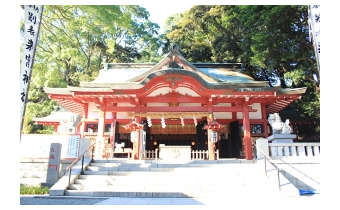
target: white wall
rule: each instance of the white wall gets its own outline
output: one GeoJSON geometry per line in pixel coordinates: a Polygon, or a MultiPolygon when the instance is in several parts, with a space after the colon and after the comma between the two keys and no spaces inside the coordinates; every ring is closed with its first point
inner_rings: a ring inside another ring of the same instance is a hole
{"type": "Polygon", "coordinates": [[[80,135],[76,134],[25,134],[21,136],[20,149],[20,158],[49,158],[49,152],[51,143],[60,143],[62,146],[61,154],[61,158],[77,158],[81,149],[81,143],[82,139],[80,139],[80,135]]]}
{"type": "Polygon", "coordinates": [[[116,119],[132,119],[132,117],[127,116],[127,113],[125,112],[117,112],[116,115],[116,119]]]}
{"type": "Polygon", "coordinates": [[[160,88],[154,91],[147,96],[156,96],[161,94],[164,95],[172,91],[172,89],[168,87],[164,87],[160,88]]]}
{"type": "MultiPolygon", "coordinates": [[[[257,111],[255,112],[249,112],[249,119],[262,119],[261,103],[260,105],[260,103],[257,103],[253,104],[253,109],[257,109],[257,111]]],[[[243,113],[241,112],[237,112],[237,119],[243,119],[243,113]]]]}
{"type": "Polygon", "coordinates": [[[196,97],[201,96],[199,95],[194,91],[188,88],[184,87],[179,87],[176,89],[176,93],[177,92],[184,95],[187,94],[191,96],[192,96],[196,97]]]}
{"type": "Polygon", "coordinates": [[[170,105],[167,103],[147,103],[147,106],[150,107],[167,107],[170,105]]]}
{"type": "Polygon", "coordinates": [[[228,112],[214,112],[213,114],[214,118],[219,119],[232,119],[232,113],[228,112]]]}
{"type": "Polygon", "coordinates": [[[94,102],[90,102],[92,103],[89,103],[88,108],[88,119],[99,119],[99,111],[95,111],[98,109],[95,107],[95,103],[94,102]]]}
{"type": "MultiPolygon", "coordinates": [[[[95,103],[94,102],[90,102],[92,103],[89,103],[88,110],[88,119],[99,119],[99,110],[95,107],[95,103]]],[[[106,112],[105,114],[105,118],[108,119],[112,119],[112,112],[106,112]]]]}
{"type": "MultiPolygon", "coordinates": [[[[188,94],[190,96],[195,96],[197,97],[201,95],[199,95],[194,91],[188,88],[184,87],[179,87],[176,89],[176,93],[177,92],[184,95],[188,94]]],[[[154,91],[147,96],[156,96],[161,94],[164,95],[172,92],[172,89],[168,87],[164,87],[160,88],[154,91]]]]}

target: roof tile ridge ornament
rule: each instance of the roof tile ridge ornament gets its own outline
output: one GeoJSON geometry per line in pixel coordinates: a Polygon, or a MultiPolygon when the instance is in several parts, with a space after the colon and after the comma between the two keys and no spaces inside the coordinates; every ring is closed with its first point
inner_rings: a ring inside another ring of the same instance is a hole
{"type": "MultiPolygon", "coordinates": [[[[178,49],[180,47],[173,45],[171,49],[167,55],[163,57],[163,59],[154,66],[154,67],[147,71],[139,75],[128,80],[126,81],[129,82],[139,82],[143,80],[149,75],[155,72],[164,70],[163,67],[165,66],[175,59],[176,59],[176,63],[183,66],[183,68],[177,67],[169,67],[164,69],[173,68],[180,68],[180,69],[192,71],[198,73],[202,73],[193,65],[180,53],[178,49]],[[178,62],[179,60],[180,64],[178,62]]],[[[175,63],[172,64],[175,65],[175,63]]]]}
{"type": "Polygon", "coordinates": [[[125,125],[122,126],[127,130],[129,130],[133,131],[137,129],[142,129],[144,128],[144,124],[137,123],[135,118],[133,117],[132,116],[132,121],[125,125]]]}

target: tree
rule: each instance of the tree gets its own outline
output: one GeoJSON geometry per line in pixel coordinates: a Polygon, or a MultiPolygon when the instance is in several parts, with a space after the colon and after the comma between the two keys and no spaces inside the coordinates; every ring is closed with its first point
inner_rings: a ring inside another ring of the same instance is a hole
{"type": "MultiPolygon", "coordinates": [[[[26,127],[24,132],[37,132],[31,121],[32,117],[42,117],[48,115],[52,110],[52,106],[57,104],[51,102],[43,91],[43,87],[62,88],[69,86],[78,86],[81,81],[92,81],[97,77],[103,62],[134,62],[138,59],[142,59],[143,52],[158,41],[154,36],[159,28],[157,24],[153,23],[148,20],[149,13],[143,8],[136,5],[46,5],[44,8],[40,33],[36,52],[29,93],[27,108],[24,125],[32,125],[30,129],[26,127]]],[[[21,31],[24,29],[21,24],[21,31]]]]}
{"type": "Polygon", "coordinates": [[[175,42],[179,44],[183,53],[190,61],[199,62],[238,62],[243,63],[245,72],[249,74],[256,80],[267,81],[271,81],[270,85],[280,85],[284,88],[289,87],[307,87],[307,92],[297,101],[292,105],[302,116],[316,119],[320,119],[320,82],[315,58],[312,44],[308,38],[309,34],[308,27],[308,13],[307,6],[301,5],[199,5],[191,8],[188,12],[184,14],[182,19],[176,21],[171,30],[165,35],[171,42],[175,42]],[[200,54],[201,51],[195,46],[200,46],[205,49],[205,52],[200,54]]]}

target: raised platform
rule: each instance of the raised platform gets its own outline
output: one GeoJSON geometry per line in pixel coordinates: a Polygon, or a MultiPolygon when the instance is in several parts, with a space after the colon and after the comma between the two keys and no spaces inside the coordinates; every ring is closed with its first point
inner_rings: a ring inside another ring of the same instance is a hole
{"type": "Polygon", "coordinates": [[[162,160],[191,160],[191,146],[173,146],[159,145],[159,159],[162,160]]]}

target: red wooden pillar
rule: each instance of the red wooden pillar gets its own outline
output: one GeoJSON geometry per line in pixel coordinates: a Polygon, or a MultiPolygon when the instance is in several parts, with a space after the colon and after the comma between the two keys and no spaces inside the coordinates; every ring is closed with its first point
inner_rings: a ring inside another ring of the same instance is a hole
{"type": "Polygon", "coordinates": [[[57,133],[58,131],[58,126],[60,125],[57,124],[55,125],[54,126],[54,132],[57,133]]]}
{"type": "MultiPolygon", "coordinates": [[[[138,131],[137,139],[135,143],[133,143],[133,154],[134,152],[133,156],[135,160],[141,159],[140,158],[140,129],[136,129],[137,133],[138,131]]],[[[135,117],[136,122],[138,122],[139,123],[141,118],[139,117],[135,117]]]]}
{"type": "MultiPolygon", "coordinates": [[[[116,123],[117,114],[116,112],[112,112],[112,120],[111,125],[110,138],[110,142],[108,143],[112,144],[112,148],[114,148],[115,139],[117,122],[116,123]]],[[[118,104],[112,104],[115,106],[118,104]]]]}
{"type": "Polygon", "coordinates": [[[84,132],[86,132],[86,125],[85,121],[88,117],[88,103],[84,104],[84,111],[82,119],[80,132],[81,134],[81,139],[84,138],[84,132]]]}
{"type": "Polygon", "coordinates": [[[99,110],[99,114],[98,129],[98,137],[104,137],[105,127],[105,118],[106,112],[104,108],[103,110],[99,110]]]}
{"type": "Polygon", "coordinates": [[[264,120],[263,127],[263,131],[265,134],[265,138],[268,138],[268,125],[267,116],[265,104],[261,104],[261,108],[262,118],[264,120]]]}
{"type": "MultiPolygon", "coordinates": [[[[236,112],[232,112],[232,121],[237,120],[237,113],[236,112]]],[[[237,105],[235,103],[231,103],[231,106],[234,107],[237,105]]]]}
{"type": "Polygon", "coordinates": [[[248,103],[245,103],[243,106],[243,122],[244,134],[244,138],[245,150],[246,160],[252,160],[252,153],[251,136],[250,128],[249,115],[249,110],[248,103]]]}
{"type": "Polygon", "coordinates": [[[100,109],[99,112],[98,128],[97,133],[96,141],[95,154],[96,158],[100,159],[103,158],[103,153],[105,146],[104,131],[105,133],[105,117],[106,113],[105,109],[100,109]]]}
{"type": "MultiPolygon", "coordinates": [[[[211,135],[213,130],[211,129],[206,129],[208,130],[207,134],[208,132],[208,148],[209,160],[215,160],[215,144],[211,139],[211,135]]],[[[213,117],[211,114],[207,119],[208,126],[213,121],[213,117]]]]}

